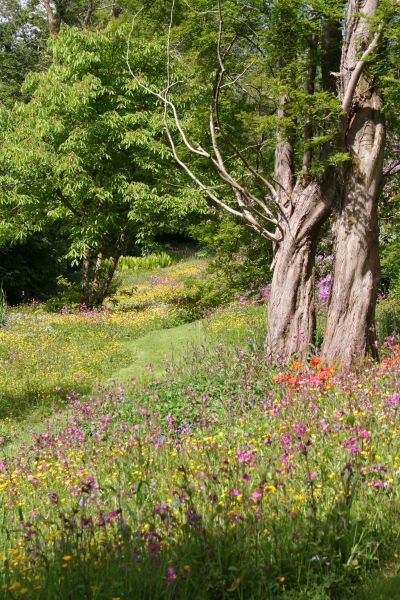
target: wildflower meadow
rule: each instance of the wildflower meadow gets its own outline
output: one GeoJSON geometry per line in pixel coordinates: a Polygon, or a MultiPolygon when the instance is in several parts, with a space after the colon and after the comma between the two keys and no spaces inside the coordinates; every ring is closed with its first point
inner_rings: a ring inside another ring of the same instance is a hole
{"type": "Polygon", "coordinates": [[[165,373],[142,387],[134,376],[123,383],[108,380],[115,367],[133,360],[124,344],[129,335],[140,337],[149,330],[168,330],[171,336],[180,328],[186,304],[184,277],[202,269],[202,263],[193,260],[143,275],[133,282],[138,294],[127,294],[127,270],[112,304],[102,310],[64,308],[58,314],[46,313],[42,305],[24,305],[12,309],[6,326],[0,330],[2,349],[1,369],[0,476],[1,525],[0,548],[0,598],[129,600],[134,599],[310,598],[315,600],[356,597],[371,575],[388,568],[395,575],[399,564],[400,392],[400,348],[394,338],[386,340],[379,361],[366,360],[350,365],[323,365],[316,353],[303,363],[290,361],[273,368],[265,362],[262,350],[265,301],[243,299],[205,315],[202,323],[205,339],[193,337],[179,361],[165,355],[165,373]]]}

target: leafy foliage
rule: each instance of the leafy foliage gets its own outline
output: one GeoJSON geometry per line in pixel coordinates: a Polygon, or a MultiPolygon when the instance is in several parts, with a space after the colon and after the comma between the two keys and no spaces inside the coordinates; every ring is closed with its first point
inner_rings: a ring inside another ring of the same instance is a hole
{"type": "MultiPolygon", "coordinates": [[[[0,241],[23,241],[30,232],[41,231],[51,222],[61,221],[69,242],[68,259],[75,265],[92,250],[102,254],[105,240],[117,240],[120,230],[128,224],[130,233],[143,243],[158,231],[173,231],[190,210],[203,208],[201,197],[184,185],[169,186],[165,174],[171,170],[171,152],[164,142],[162,115],[153,98],[148,96],[129,75],[125,61],[126,31],[92,31],[62,27],[60,34],[49,39],[49,46],[53,54],[53,62],[46,74],[29,74],[23,88],[32,98],[27,104],[17,103],[10,115],[4,114],[7,136],[0,151],[3,165],[2,177],[0,241]]],[[[136,68],[148,68],[157,79],[160,69],[159,61],[163,58],[162,48],[156,43],[137,43],[129,58],[136,68]]],[[[177,183],[182,183],[182,174],[178,173],[177,183]]]]}
{"type": "MultiPolygon", "coordinates": [[[[167,253],[163,252],[159,254],[152,254],[143,257],[123,256],[120,257],[118,263],[118,271],[131,271],[134,273],[138,273],[142,271],[153,270],[157,268],[164,268],[169,266],[173,263],[171,258],[167,253]]],[[[104,265],[106,268],[110,261],[104,261],[104,265]]]]}
{"type": "Polygon", "coordinates": [[[45,16],[37,0],[29,0],[23,3],[18,0],[2,0],[0,7],[0,102],[11,108],[16,99],[27,99],[26,95],[21,92],[21,86],[29,71],[39,71],[48,66],[49,62],[49,57],[46,52],[47,25],[45,16]]]}
{"type": "Polygon", "coordinates": [[[58,228],[53,226],[48,228],[43,233],[35,233],[29,236],[24,244],[6,245],[0,248],[0,278],[7,293],[8,301],[12,305],[33,299],[44,301],[56,292],[57,277],[67,275],[68,265],[64,256],[68,247],[64,236],[60,236],[58,228]]]}
{"type": "Polygon", "coordinates": [[[270,269],[273,258],[270,244],[247,227],[222,214],[221,218],[208,219],[206,223],[190,226],[189,231],[194,238],[198,240],[202,249],[210,259],[204,274],[203,278],[189,279],[187,285],[190,295],[195,301],[208,306],[219,306],[241,296],[260,298],[266,295],[266,287],[271,279],[272,273],[270,269]]]}

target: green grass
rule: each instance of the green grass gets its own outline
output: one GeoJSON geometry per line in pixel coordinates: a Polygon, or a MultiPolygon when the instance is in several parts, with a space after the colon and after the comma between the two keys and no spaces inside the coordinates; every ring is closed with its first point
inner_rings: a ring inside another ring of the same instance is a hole
{"type": "MultiPolygon", "coordinates": [[[[157,373],[161,373],[159,359],[172,348],[167,335],[161,336],[163,345],[158,354],[156,341],[145,337],[142,343],[136,345],[135,340],[154,330],[169,329],[195,319],[197,314],[185,304],[184,279],[187,273],[194,274],[201,268],[201,262],[192,260],[136,277],[133,272],[125,271],[120,279],[120,288],[113,299],[113,304],[103,311],[82,311],[78,308],[66,308],[63,313],[49,313],[43,305],[35,306],[23,305],[9,309],[7,327],[0,327],[0,419],[12,416],[22,418],[33,409],[46,412],[52,404],[61,404],[71,389],[83,394],[89,394],[97,382],[105,382],[115,373],[126,367],[129,374],[142,365],[140,377],[144,380],[145,365],[153,362],[156,354],[157,373]]],[[[176,333],[178,342],[175,349],[178,354],[184,334],[176,333]]]]}
{"type": "Polygon", "coordinates": [[[322,375],[318,367],[286,369],[274,383],[275,371],[261,359],[266,327],[265,306],[240,303],[220,308],[203,321],[181,322],[190,315],[186,303],[184,278],[198,271],[199,261],[190,261],[136,277],[125,270],[115,297],[115,307],[106,318],[91,315],[49,316],[36,307],[25,307],[13,325],[0,329],[0,375],[9,385],[18,382],[20,398],[26,399],[25,414],[0,421],[0,599],[71,600],[132,600],[261,600],[267,599],[308,600],[400,600],[400,578],[397,574],[400,502],[400,415],[392,408],[400,367],[400,352],[395,347],[383,364],[361,363],[351,372],[322,375]],[[32,400],[32,381],[50,391],[62,374],[65,383],[50,418],[32,400]],[[85,390],[76,372],[92,371],[85,390]],[[360,449],[350,452],[348,437],[355,436],[360,449]]]}
{"type": "Polygon", "coordinates": [[[114,371],[108,379],[120,382],[125,382],[133,378],[138,385],[146,385],[151,381],[166,375],[169,365],[184,362],[191,354],[194,347],[198,347],[206,342],[206,335],[204,325],[201,321],[197,321],[172,328],[150,332],[136,339],[124,342],[123,349],[133,357],[130,364],[114,371]]]}
{"type": "Polygon", "coordinates": [[[400,600],[400,575],[387,576],[383,579],[379,573],[374,581],[370,585],[362,586],[363,589],[358,592],[353,600],[400,600]]]}

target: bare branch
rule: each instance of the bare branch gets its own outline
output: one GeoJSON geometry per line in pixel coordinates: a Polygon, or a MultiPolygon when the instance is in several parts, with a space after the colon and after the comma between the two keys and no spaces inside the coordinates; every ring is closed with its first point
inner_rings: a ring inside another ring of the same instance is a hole
{"type": "Polygon", "coordinates": [[[242,73],[241,73],[234,79],[220,86],[220,89],[224,89],[223,88],[231,85],[236,83],[250,68],[254,63],[253,62],[245,68],[242,73]]]}
{"type": "MultiPolygon", "coordinates": [[[[224,139],[232,149],[236,155],[243,163],[250,172],[269,189],[279,209],[280,209],[279,200],[276,191],[270,182],[263,177],[260,173],[255,170],[247,160],[242,153],[230,139],[226,134],[223,127],[219,117],[219,99],[220,83],[219,83],[216,90],[214,103],[215,109],[215,113],[219,130],[224,139]]],[[[222,72],[221,76],[220,80],[222,80],[222,72]]]]}
{"type": "MultiPolygon", "coordinates": [[[[256,198],[252,198],[248,193],[226,170],[216,139],[213,115],[213,105],[215,101],[215,94],[219,94],[219,88],[225,70],[223,62],[233,45],[236,35],[232,40],[222,55],[221,52],[222,28],[222,20],[220,19],[218,50],[218,55],[220,66],[216,75],[210,107],[210,129],[216,160],[198,144],[195,148],[187,139],[180,123],[175,104],[168,99],[168,92],[175,83],[171,83],[170,68],[170,53],[171,33],[175,0],[173,0],[167,39],[167,85],[162,92],[156,92],[141,82],[132,70],[129,61],[130,42],[133,32],[135,20],[144,7],[144,6],[133,16],[131,29],[128,37],[126,59],[127,64],[130,74],[141,88],[163,101],[164,105],[164,125],[174,158],[189,176],[210,199],[229,213],[244,220],[263,237],[277,243],[281,242],[283,231],[278,222],[263,202],[256,198]],[[211,190],[209,186],[205,185],[179,156],[168,123],[167,112],[168,106],[172,110],[174,122],[183,142],[190,152],[208,159],[216,169],[220,178],[229,184],[235,196],[239,211],[233,208],[218,198],[211,190]],[[259,224],[245,203],[243,197],[248,201],[256,202],[262,206],[268,216],[262,215],[263,220],[274,225],[280,233],[272,233],[259,224]]],[[[271,191],[275,193],[274,188],[269,184],[271,191]]],[[[237,154],[234,144],[233,148],[237,154]]]]}
{"type": "MultiPolygon", "coordinates": [[[[136,17],[144,10],[145,6],[142,6],[133,17],[131,29],[128,37],[127,46],[126,60],[129,72],[139,86],[140,87],[149,93],[160,99],[165,104],[167,104],[172,109],[175,123],[182,138],[187,148],[192,152],[209,159],[209,155],[205,151],[194,148],[188,141],[180,124],[175,105],[171,102],[163,95],[158,92],[156,92],[147,86],[143,84],[133,72],[130,65],[129,60],[130,42],[133,32],[134,25],[136,17]]],[[[167,88],[168,90],[169,82],[167,88]]]]}
{"type": "Polygon", "coordinates": [[[184,2],[190,9],[195,14],[200,16],[208,14],[214,14],[218,12],[217,10],[203,11],[197,11],[191,7],[187,1],[188,0],[184,0],[184,2]]]}
{"type": "Polygon", "coordinates": [[[342,102],[342,111],[347,115],[350,110],[354,95],[358,82],[366,63],[367,59],[377,47],[380,40],[383,28],[383,21],[379,25],[378,30],[375,34],[373,39],[367,49],[363,54],[361,58],[356,65],[353,71],[342,102]]]}

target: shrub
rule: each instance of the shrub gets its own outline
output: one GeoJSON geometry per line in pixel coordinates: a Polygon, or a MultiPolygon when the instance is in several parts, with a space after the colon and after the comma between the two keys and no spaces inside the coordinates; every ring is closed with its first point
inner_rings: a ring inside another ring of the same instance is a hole
{"type": "MultiPolygon", "coordinates": [[[[149,255],[144,257],[122,256],[120,257],[116,268],[120,271],[132,271],[136,273],[153,270],[159,268],[164,268],[170,266],[172,263],[172,259],[166,252],[160,252],[162,253],[149,255]]],[[[110,258],[103,261],[103,267],[106,271],[109,267],[112,259],[110,258]]]]}

